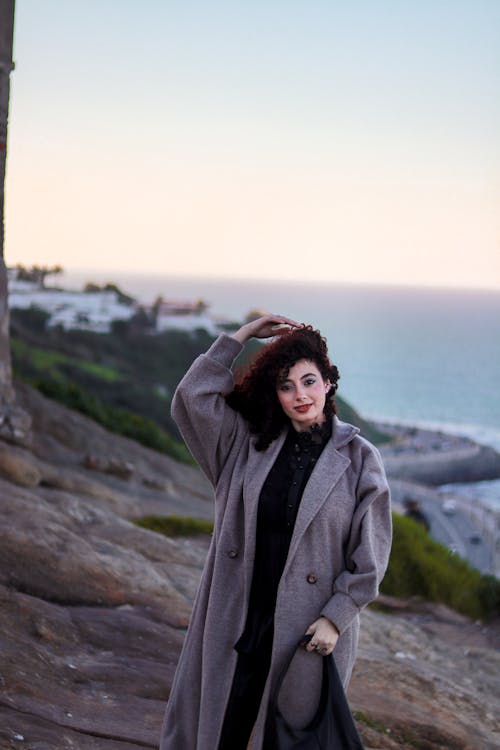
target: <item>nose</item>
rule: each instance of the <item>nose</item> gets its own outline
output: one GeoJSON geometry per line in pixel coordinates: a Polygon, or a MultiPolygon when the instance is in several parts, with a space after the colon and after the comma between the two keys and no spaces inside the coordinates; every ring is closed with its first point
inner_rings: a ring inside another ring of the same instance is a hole
{"type": "Polygon", "coordinates": [[[298,385],[296,391],[296,396],[297,400],[302,401],[306,398],[305,389],[302,385],[298,385]]]}

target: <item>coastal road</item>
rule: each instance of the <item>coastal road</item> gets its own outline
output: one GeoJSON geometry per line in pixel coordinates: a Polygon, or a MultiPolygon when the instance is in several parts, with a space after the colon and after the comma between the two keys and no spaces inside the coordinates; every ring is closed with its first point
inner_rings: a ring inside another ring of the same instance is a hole
{"type": "Polygon", "coordinates": [[[500,576],[500,521],[498,512],[488,508],[478,502],[453,493],[451,486],[453,482],[470,482],[492,477],[499,471],[500,454],[492,449],[477,444],[466,437],[396,425],[376,424],[380,430],[392,436],[393,441],[381,446],[381,453],[388,476],[394,503],[404,512],[407,499],[417,501],[431,524],[430,533],[432,537],[482,572],[500,576]],[[440,491],[440,485],[449,485],[450,491],[440,491]]]}
{"type": "Polygon", "coordinates": [[[435,499],[421,497],[420,504],[431,525],[431,536],[438,541],[460,556],[468,560],[472,566],[484,573],[493,573],[494,553],[491,545],[471,523],[468,517],[457,508],[451,515],[443,512],[441,504],[435,499]]]}
{"type": "Polygon", "coordinates": [[[410,498],[417,501],[430,524],[430,536],[450,550],[450,554],[454,553],[465,559],[481,572],[500,576],[499,554],[500,550],[500,540],[499,531],[495,529],[498,522],[494,514],[486,514],[485,510],[479,506],[472,506],[462,498],[451,493],[441,494],[438,489],[395,478],[390,478],[391,491],[395,510],[401,513],[405,512],[404,504],[406,499],[410,498]],[[453,500],[453,510],[447,513],[443,511],[443,502],[453,500]],[[495,549],[499,550],[495,556],[495,549]]]}

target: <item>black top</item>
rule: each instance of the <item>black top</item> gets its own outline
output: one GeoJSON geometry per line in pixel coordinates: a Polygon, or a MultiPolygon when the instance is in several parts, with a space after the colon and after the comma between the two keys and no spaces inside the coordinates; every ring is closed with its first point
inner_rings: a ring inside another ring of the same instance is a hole
{"type": "Polygon", "coordinates": [[[314,425],[308,432],[297,432],[291,427],[280,452],[263,485],[259,500],[255,558],[249,606],[245,628],[235,647],[239,653],[253,653],[272,644],[274,616],[278,587],[285,565],[297,515],[304,490],[316,463],[331,435],[331,423],[329,419],[322,426],[314,425]]]}

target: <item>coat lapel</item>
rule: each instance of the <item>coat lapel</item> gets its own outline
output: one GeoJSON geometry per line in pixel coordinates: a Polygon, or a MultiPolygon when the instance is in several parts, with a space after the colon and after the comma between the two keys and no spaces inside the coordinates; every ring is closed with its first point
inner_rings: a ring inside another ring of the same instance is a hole
{"type": "Polygon", "coordinates": [[[249,592],[253,573],[259,497],[264,483],[285,441],[287,430],[283,430],[277,439],[273,441],[266,451],[260,452],[255,450],[255,438],[250,439],[248,461],[243,486],[243,497],[245,512],[245,537],[248,548],[245,558],[246,562],[245,571],[245,590],[249,592]]]}
{"type": "Polygon", "coordinates": [[[349,442],[358,433],[359,429],[340,421],[334,416],[332,437],[326,445],[310,478],[305,488],[301,501],[291,542],[288,556],[284,571],[285,574],[296,552],[304,533],[334,487],[352,462],[338,450],[349,442]]]}
{"type": "MultiPolygon", "coordinates": [[[[301,540],[303,535],[316,514],[337,482],[350,464],[350,460],[340,453],[339,449],[345,445],[358,433],[359,429],[340,421],[334,416],[331,438],[325,447],[304,491],[296,521],[286,565],[284,572],[286,572],[301,540]]],[[[245,591],[249,592],[253,573],[258,507],[259,498],[264,482],[278,455],[286,438],[286,428],[265,452],[259,452],[254,449],[255,439],[250,439],[248,461],[243,486],[243,497],[245,512],[245,534],[247,549],[245,556],[245,591]]]]}

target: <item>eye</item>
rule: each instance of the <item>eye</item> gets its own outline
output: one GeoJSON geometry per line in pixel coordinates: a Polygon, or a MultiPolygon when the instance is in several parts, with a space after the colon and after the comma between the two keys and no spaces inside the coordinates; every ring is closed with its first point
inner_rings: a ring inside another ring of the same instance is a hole
{"type": "Polygon", "coordinates": [[[279,390],[282,392],[286,392],[290,390],[291,390],[291,386],[287,384],[283,384],[279,386],[279,390]]]}
{"type": "Polygon", "coordinates": [[[309,385],[307,386],[313,385],[316,383],[316,379],[314,378],[309,378],[304,381],[305,385],[309,385]]]}

